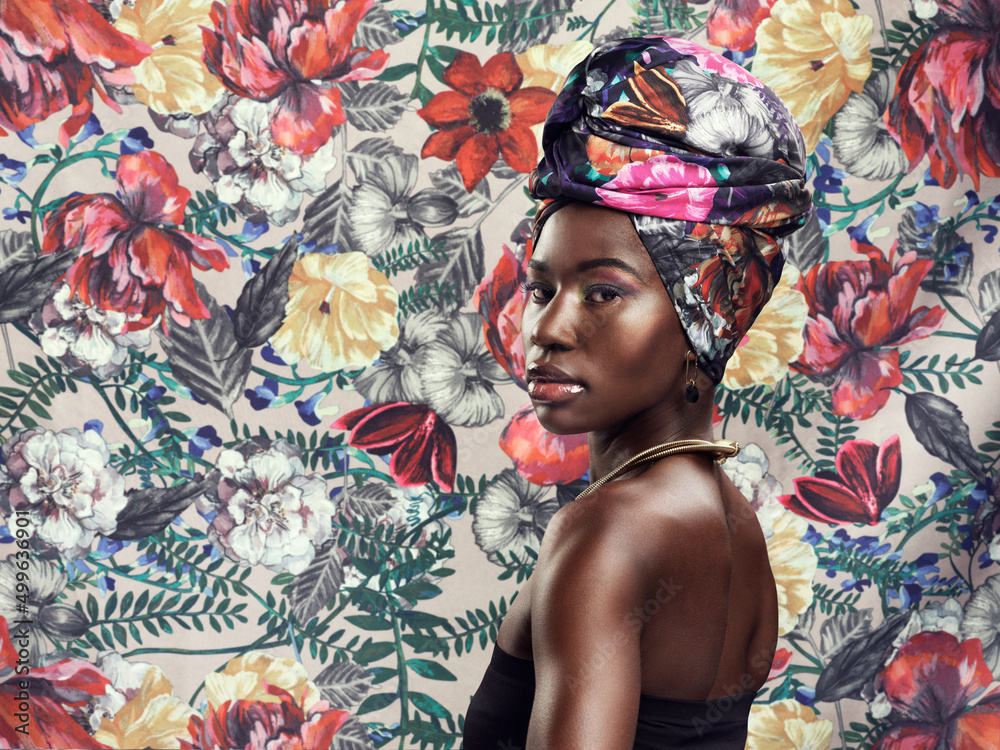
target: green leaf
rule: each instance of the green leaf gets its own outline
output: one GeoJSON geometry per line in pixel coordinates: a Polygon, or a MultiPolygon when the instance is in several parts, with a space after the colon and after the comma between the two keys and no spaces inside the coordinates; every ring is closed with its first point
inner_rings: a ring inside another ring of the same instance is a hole
{"type": "Polygon", "coordinates": [[[419,709],[427,714],[441,718],[448,718],[450,714],[445,707],[432,697],[419,692],[413,691],[408,694],[410,701],[419,709]]]}
{"type": "Polygon", "coordinates": [[[391,642],[378,642],[374,643],[368,643],[360,648],[355,655],[355,661],[359,664],[365,666],[370,663],[384,658],[395,651],[395,643],[391,642]]]}
{"type": "Polygon", "coordinates": [[[418,71],[416,63],[405,63],[399,65],[391,66],[383,70],[384,71],[374,79],[382,81],[389,82],[397,81],[418,71]]]}
{"type": "Polygon", "coordinates": [[[446,681],[457,681],[457,678],[448,670],[445,667],[434,662],[419,658],[407,659],[405,664],[418,674],[422,676],[430,679],[446,681]]]}
{"type": "Polygon", "coordinates": [[[378,693],[367,697],[358,708],[356,714],[362,714],[377,711],[387,707],[396,701],[399,696],[395,693],[378,693]]]}
{"type": "Polygon", "coordinates": [[[351,615],[345,616],[345,619],[360,628],[370,631],[374,631],[391,630],[393,627],[392,623],[372,615],[351,615]]]}

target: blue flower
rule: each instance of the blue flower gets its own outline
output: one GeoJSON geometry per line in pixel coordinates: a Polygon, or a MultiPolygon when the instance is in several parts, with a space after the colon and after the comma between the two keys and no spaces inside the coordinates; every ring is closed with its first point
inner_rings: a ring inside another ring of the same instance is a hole
{"type": "Polygon", "coordinates": [[[10,172],[10,174],[0,173],[0,179],[11,185],[15,185],[21,182],[27,174],[27,166],[25,162],[20,161],[8,158],[6,155],[0,154],[0,168],[5,172],[10,172]]]}
{"type": "Polygon", "coordinates": [[[270,378],[266,378],[263,384],[252,389],[246,389],[244,394],[250,401],[252,407],[256,410],[262,410],[270,407],[271,404],[279,394],[279,387],[277,382],[270,378]]]}
{"type": "Polygon", "coordinates": [[[815,701],[815,688],[802,685],[795,691],[795,700],[802,704],[812,707],[815,701]]]}
{"type": "Polygon", "coordinates": [[[312,396],[307,401],[297,400],[294,402],[300,416],[308,425],[313,426],[318,425],[322,420],[316,415],[315,410],[321,400],[327,395],[325,391],[321,390],[312,396]]]}
{"type": "Polygon", "coordinates": [[[90,430],[94,430],[101,436],[103,429],[103,422],[98,419],[92,419],[85,422],[84,427],[84,431],[90,430]]]}
{"type": "Polygon", "coordinates": [[[222,445],[222,440],[217,434],[215,428],[210,425],[206,425],[199,428],[189,440],[189,450],[190,454],[196,457],[201,457],[205,452],[222,445]]]}
{"type": "Polygon", "coordinates": [[[0,544],[10,544],[14,542],[15,538],[11,535],[10,530],[8,526],[0,523],[0,544]]]}
{"type": "Polygon", "coordinates": [[[154,143],[145,128],[141,127],[136,127],[129,131],[120,143],[120,151],[122,155],[137,153],[154,147],[154,143]]]}
{"type": "Polygon", "coordinates": [[[265,361],[281,366],[287,366],[287,364],[275,351],[269,343],[267,343],[261,348],[260,352],[265,361]]]}
{"type": "Polygon", "coordinates": [[[919,230],[932,224],[937,224],[941,221],[938,215],[939,206],[933,205],[929,206],[918,201],[914,207],[914,221],[915,225],[919,230]]]}
{"type": "Polygon", "coordinates": [[[27,220],[32,216],[30,211],[17,210],[13,208],[5,207],[3,210],[3,215],[6,220],[17,220],[20,224],[25,224],[27,220]]]}
{"type": "Polygon", "coordinates": [[[814,187],[821,192],[830,193],[841,193],[843,184],[842,180],[850,176],[847,172],[833,167],[828,164],[822,164],[819,168],[816,176],[814,180],[814,187]]]}
{"type": "Polygon", "coordinates": [[[97,584],[102,597],[106,595],[110,591],[115,591],[115,580],[110,575],[102,574],[97,577],[97,584]]]}
{"type": "Polygon", "coordinates": [[[71,139],[70,144],[71,149],[94,135],[104,135],[104,131],[96,115],[91,113],[90,117],[78,133],[71,139]]]}
{"type": "Polygon", "coordinates": [[[93,558],[99,560],[107,559],[131,544],[131,541],[112,540],[105,537],[100,537],[96,551],[92,553],[93,558]]]}

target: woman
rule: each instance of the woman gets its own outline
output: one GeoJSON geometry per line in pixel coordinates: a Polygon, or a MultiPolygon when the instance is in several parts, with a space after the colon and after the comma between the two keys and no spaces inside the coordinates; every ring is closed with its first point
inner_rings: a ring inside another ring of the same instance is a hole
{"type": "Polygon", "coordinates": [[[728,360],[769,297],[784,264],[779,240],[802,224],[809,209],[801,134],[781,101],[742,68],[686,40],[652,37],[622,40],[599,47],[574,69],[548,115],[543,135],[543,157],[531,179],[531,194],[541,201],[535,225],[522,327],[529,393],[541,424],[552,433],[588,433],[591,486],[556,513],[546,530],[534,572],[519,593],[500,628],[489,668],[467,711],[464,750],[625,750],[629,748],[744,748],[750,704],[767,677],[777,641],[777,599],[763,535],[751,507],[717,464],[739,446],[712,438],[713,395],[728,360]]]}

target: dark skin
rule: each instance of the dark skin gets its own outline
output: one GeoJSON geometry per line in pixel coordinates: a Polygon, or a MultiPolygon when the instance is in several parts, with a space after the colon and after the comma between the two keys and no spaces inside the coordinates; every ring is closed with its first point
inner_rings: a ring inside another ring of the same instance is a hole
{"type": "MultiPolygon", "coordinates": [[[[557,511],[547,528],[533,574],[519,592],[498,633],[497,645],[511,655],[534,660],[536,687],[526,750],[627,750],[633,746],[640,694],[694,701],[758,691],[767,676],[777,642],[777,598],[763,535],[752,507],[708,454],[681,454],[640,466],[557,511]]],[[[586,204],[570,204],[550,217],[535,247],[528,273],[529,298],[521,325],[533,403],[542,426],[557,434],[588,433],[591,479],[596,480],[644,449],[679,438],[712,439],[712,383],[702,372],[696,377],[701,396],[695,405],[684,399],[685,369],[697,370],[671,300],[626,214],[586,204]],[[531,386],[532,372],[543,373],[550,367],[548,384],[531,386]],[[572,382],[552,385],[553,377],[572,382]]]]}

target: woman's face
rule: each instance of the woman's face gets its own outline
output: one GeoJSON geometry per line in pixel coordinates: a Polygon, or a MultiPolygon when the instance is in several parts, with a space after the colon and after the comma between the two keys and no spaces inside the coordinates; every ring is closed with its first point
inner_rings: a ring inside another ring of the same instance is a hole
{"type": "Polygon", "coordinates": [[[626,427],[652,410],[676,404],[683,396],[684,357],[688,346],[670,298],[648,254],[625,213],[581,203],[560,208],[546,222],[530,260],[527,275],[528,295],[522,325],[529,394],[540,422],[548,431],[558,434],[574,434],[626,427]]]}

